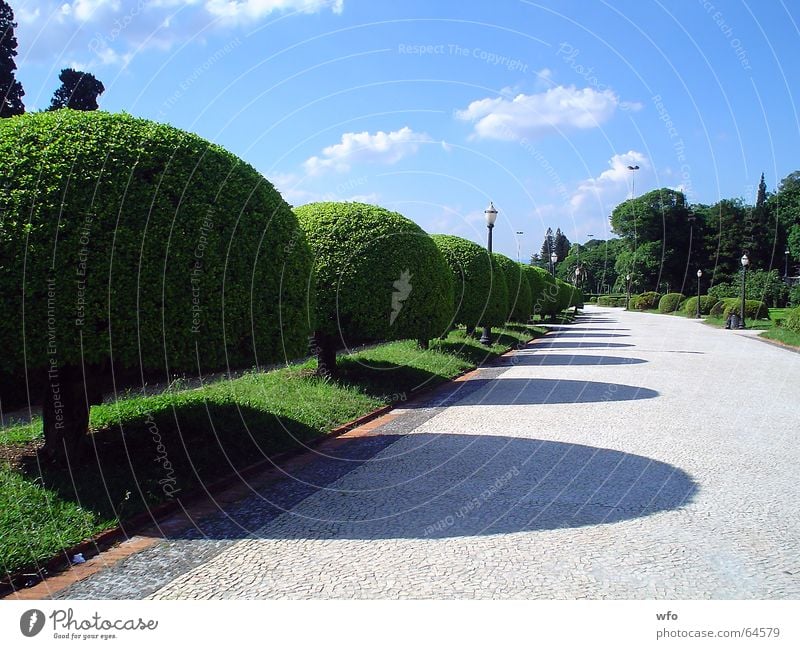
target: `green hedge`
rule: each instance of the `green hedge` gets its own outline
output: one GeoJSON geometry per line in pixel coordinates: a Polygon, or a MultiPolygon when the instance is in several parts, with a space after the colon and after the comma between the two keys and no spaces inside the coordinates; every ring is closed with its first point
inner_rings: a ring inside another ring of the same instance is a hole
{"type": "Polygon", "coordinates": [[[667,293],[658,301],[658,312],[666,314],[672,314],[679,310],[682,303],[686,300],[686,296],[680,293],[667,293]]]}
{"type": "Polygon", "coordinates": [[[659,303],[662,296],[658,293],[653,291],[645,292],[636,296],[635,300],[632,299],[631,308],[638,310],[648,310],[655,309],[659,303]]]}
{"type": "Polygon", "coordinates": [[[504,275],[508,294],[508,310],[507,321],[522,322],[527,322],[531,314],[531,296],[529,283],[523,276],[519,263],[499,253],[493,253],[494,259],[504,275]]]}
{"type": "Polygon", "coordinates": [[[452,322],[466,326],[470,330],[478,326],[497,326],[505,323],[508,312],[508,297],[505,279],[496,263],[490,263],[490,256],[485,248],[465,239],[450,235],[433,235],[431,237],[442,254],[452,273],[453,293],[452,322]]]}
{"type": "Polygon", "coordinates": [[[604,295],[597,298],[597,303],[599,306],[618,307],[625,307],[626,302],[626,298],[617,296],[604,295]]]}
{"type": "MultiPolygon", "coordinates": [[[[709,315],[713,317],[721,317],[727,319],[732,313],[741,314],[741,300],[738,298],[724,298],[710,309],[709,315]]],[[[756,300],[747,300],[745,304],[745,319],[769,319],[769,310],[764,302],[756,300]]]]}
{"type": "MultiPolygon", "coordinates": [[[[446,333],[451,322],[453,294],[451,272],[433,240],[414,222],[395,212],[363,203],[319,202],[296,208],[295,212],[315,256],[315,288],[317,296],[317,344],[330,354],[330,347],[350,347],[364,342],[404,339],[428,340],[446,333]]],[[[323,358],[328,370],[333,370],[336,355],[323,358]]]]}
{"type": "MultiPolygon", "coordinates": [[[[701,315],[708,315],[710,312],[712,307],[719,302],[718,298],[712,295],[705,295],[700,297],[700,311],[701,315]]],[[[681,308],[687,315],[696,315],[698,298],[695,296],[687,299],[683,304],[681,308]]]]}
{"type": "Polygon", "coordinates": [[[791,310],[786,317],[783,324],[783,327],[790,330],[795,332],[800,333],[800,306],[791,310]]]}
{"type": "Polygon", "coordinates": [[[557,315],[562,309],[559,308],[559,289],[556,280],[544,269],[537,267],[531,266],[532,276],[532,285],[533,315],[539,314],[542,317],[557,315]]]}
{"type": "Polygon", "coordinates": [[[76,378],[119,388],[130,380],[170,381],[176,372],[202,372],[296,358],[307,350],[309,326],[308,281],[312,267],[311,252],[290,208],[275,189],[255,169],[222,148],[177,128],[121,114],[63,109],[0,120],[0,286],[6,309],[1,323],[0,398],[20,384],[25,373],[34,382],[52,367],[58,368],[62,382],[61,400],[86,401],[82,388],[74,388],[76,378]],[[117,374],[111,384],[110,368],[117,374]]]}

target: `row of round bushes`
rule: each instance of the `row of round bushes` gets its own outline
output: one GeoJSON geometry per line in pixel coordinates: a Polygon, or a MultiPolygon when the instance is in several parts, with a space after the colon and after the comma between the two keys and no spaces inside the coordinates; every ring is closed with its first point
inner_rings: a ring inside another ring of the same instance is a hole
{"type": "Polygon", "coordinates": [[[541,269],[524,266],[466,240],[444,235],[431,237],[403,215],[360,203],[317,203],[292,210],[268,181],[249,165],[223,149],[187,132],[127,115],[65,110],[0,119],[0,286],[8,310],[0,323],[0,398],[4,405],[34,389],[42,395],[46,448],[70,450],[88,428],[88,404],[98,403],[104,390],[126,384],[170,380],[177,372],[198,375],[298,358],[308,353],[310,333],[323,370],[334,370],[336,349],[366,342],[412,338],[425,343],[461,323],[469,329],[556,314],[583,301],[580,292],[541,269]]]}

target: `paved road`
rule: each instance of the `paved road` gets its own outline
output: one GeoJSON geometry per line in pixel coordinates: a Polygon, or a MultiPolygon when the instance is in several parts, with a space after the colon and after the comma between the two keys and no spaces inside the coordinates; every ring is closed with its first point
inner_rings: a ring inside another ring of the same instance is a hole
{"type": "Polygon", "coordinates": [[[254,598],[800,598],[800,455],[797,383],[800,356],[751,339],[747,334],[718,330],[681,318],[588,307],[584,319],[522,349],[502,367],[486,368],[440,402],[417,403],[371,436],[345,444],[342,452],[304,467],[277,489],[265,490],[187,534],[179,534],[61,593],[60,597],[254,598]]]}

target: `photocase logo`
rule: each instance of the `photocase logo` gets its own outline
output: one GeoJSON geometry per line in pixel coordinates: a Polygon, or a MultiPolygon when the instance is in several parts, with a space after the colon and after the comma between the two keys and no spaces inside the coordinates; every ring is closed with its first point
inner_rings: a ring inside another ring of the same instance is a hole
{"type": "Polygon", "coordinates": [[[27,637],[34,637],[43,629],[45,622],[45,616],[43,612],[37,609],[31,609],[24,612],[20,619],[20,629],[23,635],[27,637]]]}
{"type": "Polygon", "coordinates": [[[392,295],[392,311],[390,317],[390,325],[393,325],[402,308],[404,302],[410,295],[412,288],[410,281],[411,277],[410,271],[407,269],[401,273],[400,279],[394,282],[393,286],[395,290],[392,295]]]}

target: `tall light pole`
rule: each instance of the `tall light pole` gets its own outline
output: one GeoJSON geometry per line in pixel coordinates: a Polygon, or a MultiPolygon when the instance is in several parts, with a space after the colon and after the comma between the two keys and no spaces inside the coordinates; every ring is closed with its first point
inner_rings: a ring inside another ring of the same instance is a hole
{"type": "Polygon", "coordinates": [[[745,329],[745,318],[746,296],[746,274],[749,263],[749,259],[746,250],[741,258],[742,272],[741,295],[741,310],[740,319],[738,327],[740,329],[745,329]]]}
{"type": "Polygon", "coordinates": [[[557,252],[553,251],[550,256],[551,264],[551,272],[553,277],[555,277],[555,265],[558,261],[558,257],[557,252]]]}
{"type": "MultiPolygon", "coordinates": [[[[492,232],[497,216],[497,211],[493,205],[492,201],[484,212],[488,230],[488,243],[487,247],[489,255],[490,273],[492,273],[493,264],[492,263],[492,232]]],[[[492,342],[490,326],[484,325],[482,335],[480,339],[480,343],[489,346],[492,342]]],[[[496,281],[500,278],[491,277],[492,282],[496,281]]],[[[491,296],[487,294],[487,307],[491,296]]]]}
{"type": "Polygon", "coordinates": [[[631,275],[627,273],[626,278],[626,305],[625,309],[629,311],[630,295],[630,285],[631,275]]]}
{"type": "Polygon", "coordinates": [[[521,259],[520,256],[521,252],[520,249],[521,245],[521,241],[520,237],[524,235],[524,231],[516,231],[517,241],[517,253],[518,263],[521,263],[521,259]]]}
{"type": "MultiPolygon", "coordinates": [[[[627,167],[631,174],[631,200],[635,199],[635,172],[639,169],[639,165],[628,165],[627,167]]],[[[634,253],[633,262],[635,265],[636,254],[638,243],[635,204],[632,203],[634,232],[634,253]]]]}
{"type": "Polygon", "coordinates": [[[627,165],[627,169],[631,171],[631,199],[635,198],[635,171],[641,168],[637,165],[627,165]]]}
{"type": "Polygon", "coordinates": [[[790,253],[788,246],[787,246],[785,250],[785,267],[784,278],[788,278],[788,261],[790,253]]]}
{"type": "MultiPolygon", "coordinates": [[[[575,289],[576,291],[580,290],[581,285],[582,269],[580,266],[577,266],[575,272],[575,289]]],[[[577,300],[574,306],[574,313],[577,314],[578,310],[578,305],[577,300]]],[[[573,291],[573,297],[576,297],[575,293],[573,291]]]]}
{"type": "Polygon", "coordinates": [[[700,299],[701,297],[701,278],[703,274],[701,269],[697,269],[697,298],[698,296],[696,311],[696,318],[700,319],[701,315],[700,299]]]}

